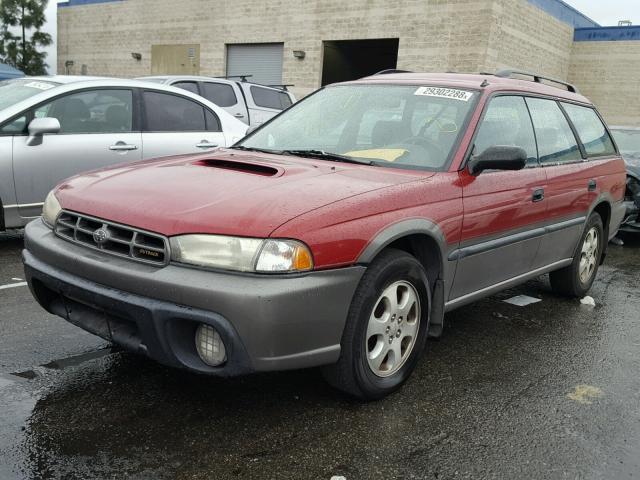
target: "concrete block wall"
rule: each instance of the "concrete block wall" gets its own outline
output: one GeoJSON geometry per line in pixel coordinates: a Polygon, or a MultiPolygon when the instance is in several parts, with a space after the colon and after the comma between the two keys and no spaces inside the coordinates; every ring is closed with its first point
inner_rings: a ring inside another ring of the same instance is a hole
{"type": "Polygon", "coordinates": [[[569,81],[579,86],[581,92],[597,105],[602,114],[610,125],[634,126],[640,127],[640,41],[582,41],[574,42],[569,72],[569,81]]]}
{"type": "Polygon", "coordinates": [[[491,33],[485,66],[486,71],[492,72],[502,68],[511,67],[538,73],[563,80],[567,79],[573,41],[574,27],[553,17],[549,14],[526,1],[496,0],[493,4],[490,28],[491,33]]]}
{"type": "Polygon", "coordinates": [[[322,0],[300,2],[289,0],[275,0],[265,3],[246,0],[210,2],[203,0],[188,0],[177,3],[173,0],[126,0],[119,2],[72,6],[59,9],[58,19],[59,71],[64,73],[64,61],[73,60],[76,74],[85,63],[88,74],[130,77],[150,74],[151,65],[151,45],[199,43],[201,47],[201,75],[223,75],[225,71],[225,43],[284,42],[283,82],[295,84],[294,93],[301,96],[319,87],[321,78],[323,40],[338,40],[380,38],[399,38],[398,68],[426,71],[450,71],[473,72],[484,68],[490,32],[487,27],[493,8],[494,0],[353,0],[347,3],[339,0],[322,0]],[[305,50],[305,60],[294,59],[292,50],[305,50]],[[142,61],[137,61],[131,57],[132,52],[142,53],[142,61]]]}

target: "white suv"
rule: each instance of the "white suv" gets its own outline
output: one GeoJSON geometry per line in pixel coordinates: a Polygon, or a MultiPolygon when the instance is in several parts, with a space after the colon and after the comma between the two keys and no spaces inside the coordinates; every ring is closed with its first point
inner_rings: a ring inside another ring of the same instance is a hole
{"type": "Polygon", "coordinates": [[[183,89],[199,95],[228,111],[235,117],[252,127],[260,125],[293,104],[296,100],[292,93],[286,90],[286,86],[267,86],[246,81],[247,76],[232,77],[242,80],[238,81],[228,78],[221,78],[198,76],[165,75],[140,77],[137,79],[169,85],[183,89]]]}

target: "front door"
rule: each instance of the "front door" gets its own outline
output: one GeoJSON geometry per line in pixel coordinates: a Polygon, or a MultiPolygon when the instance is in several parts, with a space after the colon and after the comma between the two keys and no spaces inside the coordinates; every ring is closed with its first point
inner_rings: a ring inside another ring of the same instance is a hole
{"type": "Polygon", "coordinates": [[[546,215],[546,203],[542,192],[546,183],[545,171],[538,166],[536,144],[530,117],[524,99],[518,96],[497,96],[490,101],[480,125],[474,144],[474,154],[478,154],[491,146],[520,146],[528,153],[528,166],[521,171],[485,171],[474,177],[466,170],[460,172],[463,194],[464,216],[461,243],[458,249],[451,254],[451,260],[458,260],[453,288],[449,300],[453,300],[530,272],[541,241],[542,231],[539,227],[546,215]]]}
{"type": "Polygon", "coordinates": [[[13,137],[13,167],[19,213],[21,217],[34,217],[41,214],[42,204],[47,193],[65,178],[90,170],[118,163],[141,160],[141,133],[134,128],[133,95],[131,89],[92,89],[66,95],[34,108],[29,117],[56,117],[61,125],[60,133],[45,135],[39,145],[28,146],[26,135],[13,137]]]}

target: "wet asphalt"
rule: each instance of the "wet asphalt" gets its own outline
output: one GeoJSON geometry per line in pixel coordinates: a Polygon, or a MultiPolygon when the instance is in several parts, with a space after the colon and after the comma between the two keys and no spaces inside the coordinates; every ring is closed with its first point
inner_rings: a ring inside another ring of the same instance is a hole
{"type": "MultiPolygon", "coordinates": [[[[255,375],[237,379],[223,380],[177,371],[132,354],[111,350],[105,342],[41,310],[23,285],[0,289],[0,479],[298,479],[467,479],[623,479],[640,477],[640,238],[626,237],[625,247],[612,247],[591,293],[596,303],[595,308],[553,295],[545,277],[447,314],[444,337],[430,343],[415,373],[401,391],[381,401],[363,405],[327,387],[317,370],[255,375]],[[543,300],[521,308],[502,301],[519,293],[543,300]]],[[[21,235],[0,235],[0,285],[17,284],[24,278],[20,261],[21,235]]]]}

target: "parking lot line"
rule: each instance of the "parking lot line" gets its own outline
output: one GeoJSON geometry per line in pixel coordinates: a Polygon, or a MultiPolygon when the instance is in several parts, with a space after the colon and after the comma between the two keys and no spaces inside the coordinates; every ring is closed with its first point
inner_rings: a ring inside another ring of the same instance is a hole
{"type": "Polygon", "coordinates": [[[0,285],[0,290],[8,289],[13,288],[25,286],[27,285],[27,282],[20,282],[16,283],[13,283],[4,285],[0,285]]]}

